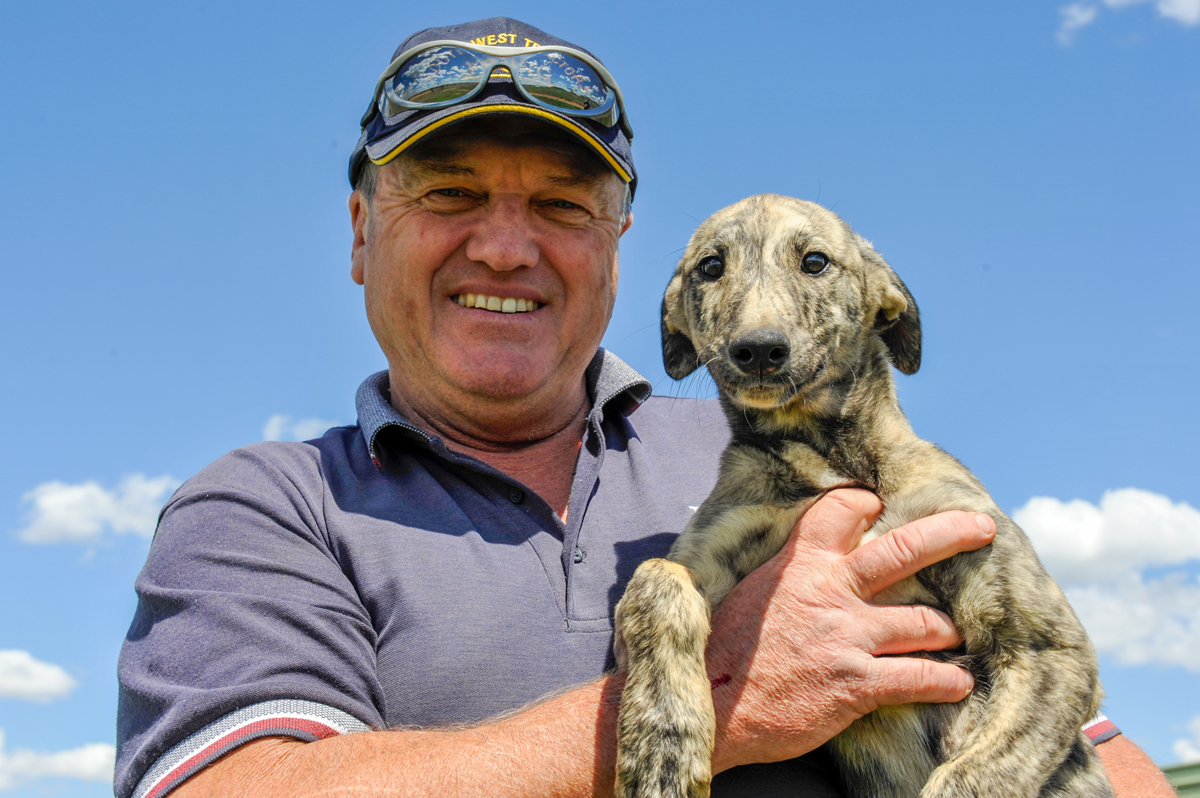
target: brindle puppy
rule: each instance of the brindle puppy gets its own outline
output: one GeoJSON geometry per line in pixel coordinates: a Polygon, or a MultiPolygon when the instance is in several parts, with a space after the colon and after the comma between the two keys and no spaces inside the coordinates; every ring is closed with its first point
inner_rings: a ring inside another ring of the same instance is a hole
{"type": "Polygon", "coordinates": [[[870,245],[830,211],[811,203],[774,195],[754,196],[714,214],[696,230],[663,299],[662,334],[666,371],[677,380],[707,365],[733,430],[716,486],[664,559],[647,561],[637,570],[617,608],[616,654],[628,676],[618,719],[618,793],[626,798],[707,796],[715,723],[704,657],[710,614],[738,581],[779,551],[802,514],[825,490],[854,484],[877,492],[886,510],[859,544],[921,517],[948,510],[983,512],[995,519],[999,531],[990,547],[955,556],[897,584],[876,601],[889,604],[923,603],[948,612],[965,640],[965,663],[977,680],[974,693],[961,703],[886,707],[859,719],[829,744],[849,794],[858,798],[1004,796],[1101,798],[1113,792],[1081,725],[1097,711],[1101,697],[1093,648],[1060,590],[1042,568],[1024,533],[999,509],[976,478],[952,457],[914,434],[897,402],[890,366],[912,375],[920,366],[921,340],[917,306],[903,283],[870,245]]]}

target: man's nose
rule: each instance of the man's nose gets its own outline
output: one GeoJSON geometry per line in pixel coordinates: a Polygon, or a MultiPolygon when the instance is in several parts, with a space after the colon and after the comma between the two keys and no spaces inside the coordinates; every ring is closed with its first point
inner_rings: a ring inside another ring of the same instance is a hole
{"type": "Polygon", "coordinates": [[[540,251],[536,242],[528,203],[523,198],[502,196],[490,198],[485,208],[484,217],[476,227],[467,243],[466,254],[470,260],[484,263],[494,270],[507,271],[523,266],[534,267],[540,260],[540,251]]]}

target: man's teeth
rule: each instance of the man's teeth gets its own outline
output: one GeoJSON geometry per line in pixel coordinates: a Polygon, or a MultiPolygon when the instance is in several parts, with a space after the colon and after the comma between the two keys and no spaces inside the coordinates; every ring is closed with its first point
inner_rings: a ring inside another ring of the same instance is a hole
{"type": "Polygon", "coordinates": [[[479,308],[502,313],[530,312],[538,309],[540,303],[522,298],[509,298],[479,294],[465,293],[453,297],[458,304],[470,308],[479,308]]]}

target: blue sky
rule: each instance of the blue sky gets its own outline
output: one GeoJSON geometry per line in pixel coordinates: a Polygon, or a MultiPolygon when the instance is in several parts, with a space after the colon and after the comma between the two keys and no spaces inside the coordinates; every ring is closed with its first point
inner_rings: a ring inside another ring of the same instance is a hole
{"type": "Polygon", "coordinates": [[[1099,645],[1109,714],[1162,765],[1200,756],[1200,496],[1197,474],[1199,358],[1194,331],[1200,272],[1200,0],[871,4],[862,2],[694,4],[683,14],[643,2],[563,3],[205,3],[0,3],[0,417],[7,419],[0,484],[0,793],[100,796],[115,716],[115,660],[135,604],[131,585],[147,549],[154,511],[174,485],[230,449],[268,437],[301,437],[326,422],[352,423],[355,387],[384,363],[363,317],[361,289],[349,280],[346,165],[373,83],[400,39],[420,28],[506,13],[595,50],[621,83],[634,127],[640,186],[622,252],[622,287],[606,344],[668,392],[712,393],[711,383],[671,384],[659,363],[657,310],[663,288],[694,225],[710,213],[747,195],[773,190],[830,205],[887,256],[920,303],[926,343],[921,373],[899,378],[901,397],[917,431],[965,461],[1029,531],[1099,645]]]}

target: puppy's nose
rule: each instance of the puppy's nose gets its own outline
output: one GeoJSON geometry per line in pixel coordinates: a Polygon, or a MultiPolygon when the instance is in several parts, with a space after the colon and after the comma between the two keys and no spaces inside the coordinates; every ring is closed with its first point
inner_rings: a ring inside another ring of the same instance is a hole
{"type": "Polygon", "coordinates": [[[739,369],[748,374],[761,374],[775,371],[787,361],[790,353],[790,346],[787,338],[781,331],[773,329],[759,329],[740,336],[731,342],[729,346],[730,356],[739,369]]]}

